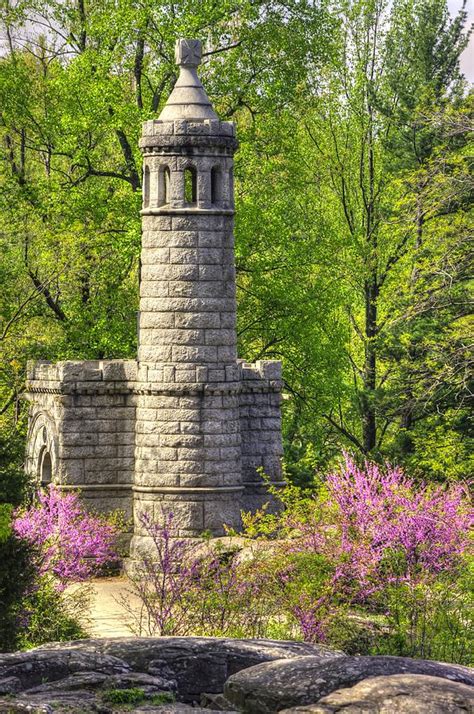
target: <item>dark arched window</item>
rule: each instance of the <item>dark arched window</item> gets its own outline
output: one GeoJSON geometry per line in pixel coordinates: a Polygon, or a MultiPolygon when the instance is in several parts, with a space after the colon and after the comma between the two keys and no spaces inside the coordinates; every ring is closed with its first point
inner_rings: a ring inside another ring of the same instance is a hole
{"type": "Polygon", "coordinates": [[[150,171],[148,166],[145,166],[144,173],[143,197],[143,203],[144,207],[148,207],[150,199],[150,171]]]}
{"type": "Polygon", "coordinates": [[[222,176],[221,172],[220,167],[213,167],[211,171],[211,201],[213,204],[217,204],[221,202],[222,198],[222,176]]]}
{"type": "Polygon", "coordinates": [[[170,202],[170,170],[168,166],[161,166],[159,170],[158,185],[158,205],[161,206],[170,202]]]}
{"type": "Polygon", "coordinates": [[[40,455],[40,479],[41,485],[48,485],[52,480],[52,464],[51,457],[49,451],[44,447],[40,455]]]}
{"type": "Polygon", "coordinates": [[[170,202],[170,194],[171,178],[170,171],[169,167],[165,167],[164,172],[164,200],[165,204],[171,203],[170,202]]]}
{"type": "Polygon", "coordinates": [[[190,167],[185,169],[184,174],[184,197],[185,203],[190,204],[196,204],[197,200],[197,178],[196,171],[194,167],[190,167]]]}

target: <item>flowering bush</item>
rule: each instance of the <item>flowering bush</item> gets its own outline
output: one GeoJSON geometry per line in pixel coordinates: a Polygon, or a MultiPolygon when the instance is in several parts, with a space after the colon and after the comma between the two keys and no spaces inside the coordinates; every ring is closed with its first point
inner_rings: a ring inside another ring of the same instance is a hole
{"type": "Polygon", "coordinates": [[[239,634],[259,637],[259,618],[254,584],[246,578],[246,569],[243,564],[237,562],[235,549],[229,548],[225,550],[207,540],[177,538],[174,513],[168,511],[163,514],[162,522],[154,522],[147,513],[140,514],[140,525],[149,537],[151,548],[141,554],[130,577],[131,591],[143,605],[138,613],[126,595],[120,600],[132,619],[132,629],[136,634],[152,636],[200,634],[209,636],[216,635],[239,636],[239,634]]]}
{"type": "MultiPolygon", "coordinates": [[[[303,638],[313,641],[334,639],[336,627],[338,636],[351,630],[349,615],[364,620],[380,616],[384,636],[377,629],[377,640],[391,638],[391,654],[426,654],[427,639],[437,637],[419,615],[424,608],[426,617],[436,602],[444,609],[445,629],[457,629],[467,610],[466,595],[469,591],[463,587],[473,514],[465,487],[459,484],[446,487],[417,484],[396,468],[369,463],[360,468],[345,454],[343,468],[327,477],[324,488],[316,497],[297,499],[293,488],[283,497],[287,507],[280,517],[271,521],[274,529],[272,537],[280,537],[278,547],[293,564],[293,585],[288,589],[288,611],[297,623],[303,638]]],[[[253,523],[262,517],[259,513],[253,523]]]]}
{"type": "Polygon", "coordinates": [[[415,483],[396,468],[367,463],[361,468],[346,454],[342,469],[327,477],[324,487],[315,495],[305,494],[292,486],[277,494],[285,504],[280,514],[270,514],[264,509],[255,515],[244,514],[244,532],[238,542],[226,547],[173,537],[173,514],[168,514],[160,526],[144,515],[142,523],[154,547],[142,560],[133,584],[147,614],[148,634],[195,634],[258,637],[299,638],[344,647],[351,652],[372,652],[440,658],[469,663],[469,646],[465,632],[470,590],[466,566],[473,515],[464,486],[455,485],[444,488],[415,483]]]}
{"type": "Polygon", "coordinates": [[[359,467],[346,455],[343,469],[327,478],[325,495],[315,500],[316,509],[306,521],[295,520],[292,513],[284,514],[284,520],[293,527],[294,539],[290,549],[296,552],[314,552],[324,555],[334,566],[330,584],[352,602],[364,603],[376,593],[393,584],[406,584],[412,586],[435,579],[439,574],[454,573],[460,566],[469,542],[469,534],[473,521],[473,511],[469,508],[466,489],[460,483],[446,488],[417,485],[400,470],[389,466],[384,469],[373,463],[365,463],[364,469],[359,467]]]}
{"type": "Polygon", "coordinates": [[[24,539],[37,547],[41,553],[41,574],[53,575],[57,589],[63,590],[72,582],[83,582],[99,572],[103,566],[116,560],[115,543],[117,534],[115,528],[102,517],[96,516],[87,512],[75,493],[62,493],[52,485],[45,491],[38,492],[36,504],[25,510],[17,511],[13,521],[13,529],[17,536],[24,539]]]}
{"type": "Polygon", "coordinates": [[[472,509],[467,507],[467,492],[461,484],[435,488],[422,484],[417,485],[399,469],[387,467],[384,471],[375,463],[366,463],[362,470],[346,454],[344,467],[340,473],[333,474],[327,479],[328,499],[337,504],[339,531],[336,547],[339,564],[335,576],[339,580],[356,582],[356,592],[362,600],[375,589],[380,589],[386,582],[415,584],[444,572],[456,570],[467,547],[470,529],[474,521],[472,509]]]}
{"type": "Polygon", "coordinates": [[[165,514],[161,523],[155,521],[145,512],[139,515],[141,526],[150,538],[152,548],[147,552],[143,552],[138,559],[130,579],[133,594],[138,597],[143,605],[137,616],[135,608],[130,605],[126,595],[121,598],[123,606],[128,610],[134,621],[133,631],[139,635],[145,634],[149,636],[184,635],[188,634],[191,626],[186,612],[185,599],[191,584],[196,561],[196,553],[197,543],[187,540],[173,537],[173,527],[174,515],[170,512],[165,514]]]}

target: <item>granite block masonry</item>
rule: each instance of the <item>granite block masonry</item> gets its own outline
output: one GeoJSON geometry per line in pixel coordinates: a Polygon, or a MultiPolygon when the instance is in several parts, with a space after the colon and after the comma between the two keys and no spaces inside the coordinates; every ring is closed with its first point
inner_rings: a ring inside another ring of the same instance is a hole
{"type": "Polygon", "coordinates": [[[91,507],[106,511],[121,509],[134,523],[131,554],[146,546],[146,535],[141,531],[138,515],[145,511],[158,520],[165,509],[174,513],[177,534],[194,537],[205,531],[222,536],[224,524],[238,529],[241,510],[255,510],[269,499],[261,470],[274,482],[281,485],[281,363],[276,361],[260,361],[250,365],[237,358],[236,309],[233,221],[233,155],[237,147],[234,123],[219,121],[197,75],[202,46],[198,40],[178,40],[176,50],[180,76],[158,120],[145,121],[140,146],[144,159],[138,360],[71,361],[54,364],[39,362],[30,365],[27,398],[31,401],[26,467],[31,478],[43,484],[53,482],[65,489],[78,488],[91,507]]]}

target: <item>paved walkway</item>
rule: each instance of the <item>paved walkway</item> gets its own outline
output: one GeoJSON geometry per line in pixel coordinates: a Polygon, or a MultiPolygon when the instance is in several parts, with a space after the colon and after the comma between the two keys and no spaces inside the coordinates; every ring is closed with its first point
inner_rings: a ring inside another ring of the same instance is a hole
{"type": "Polygon", "coordinates": [[[120,597],[125,596],[137,612],[139,611],[139,603],[137,599],[127,593],[129,586],[126,577],[112,577],[92,580],[93,592],[91,600],[91,607],[88,616],[90,623],[87,628],[93,637],[104,637],[131,636],[135,634],[126,626],[133,620],[120,602],[120,597]]]}

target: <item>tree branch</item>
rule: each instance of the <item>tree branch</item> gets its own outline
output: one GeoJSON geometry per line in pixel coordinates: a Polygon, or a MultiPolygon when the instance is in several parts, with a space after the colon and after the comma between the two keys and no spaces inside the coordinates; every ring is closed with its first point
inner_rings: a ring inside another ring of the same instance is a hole
{"type": "Polygon", "coordinates": [[[366,450],[358,439],[345,428],[342,424],[338,424],[330,415],[322,413],[322,416],[333,426],[350,441],[363,453],[365,454],[366,450]]]}
{"type": "Polygon", "coordinates": [[[50,292],[46,282],[42,282],[32,270],[28,268],[28,273],[38,293],[43,295],[47,304],[53,312],[58,320],[66,323],[67,318],[58,301],[54,299],[50,292]]]}

